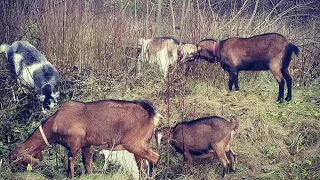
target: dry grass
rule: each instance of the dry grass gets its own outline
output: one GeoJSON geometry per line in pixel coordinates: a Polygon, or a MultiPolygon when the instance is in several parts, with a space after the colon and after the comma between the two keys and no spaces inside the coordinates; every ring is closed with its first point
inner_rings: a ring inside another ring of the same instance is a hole
{"type": "MultiPolygon", "coordinates": [[[[140,75],[136,71],[136,54],[132,48],[137,45],[137,40],[142,37],[154,37],[156,33],[154,11],[150,2],[147,15],[146,1],[138,1],[139,14],[135,18],[130,3],[124,11],[120,10],[124,8],[118,1],[97,1],[93,3],[78,1],[29,1],[25,4],[17,3],[2,2],[9,8],[0,10],[7,16],[2,17],[2,27],[7,27],[0,34],[3,43],[21,39],[27,40],[38,47],[57,68],[64,80],[60,88],[62,92],[60,104],[71,99],[86,101],[111,98],[128,100],[139,99],[146,99],[154,103],[164,118],[159,126],[171,125],[184,120],[188,120],[210,115],[217,115],[227,118],[235,115],[241,123],[232,147],[238,155],[239,163],[236,173],[227,175],[225,179],[319,179],[320,162],[319,151],[320,90],[319,85],[320,80],[319,47],[320,40],[318,15],[309,15],[307,21],[300,21],[298,17],[291,14],[309,9],[310,4],[297,4],[281,11],[276,8],[282,4],[276,4],[273,8],[257,13],[250,22],[250,16],[246,16],[250,3],[242,8],[230,10],[231,14],[225,16],[219,11],[208,8],[199,12],[196,7],[189,12],[193,15],[186,18],[186,24],[177,31],[177,38],[183,29],[187,32],[181,41],[195,43],[204,38],[223,39],[234,36],[247,36],[268,32],[277,32],[283,34],[300,48],[300,55],[293,58],[290,69],[294,79],[293,100],[289,103],[279,104],[275,102],[277,94],[277,84],[270,72],[240,72],[240,92],[228,92],[226,87],[227,83],[227,75],[218,64],[212,64],[202,61],[190,63],[187,72],[187,77],[179,75],[173,76],[169,83],[163,81],[156,67],[145,64],[140,75]]],[[[20,91],[6,71],[6,65],[4,57],[0,64],[1,68],[0,89],[1,98],[0,129],[0,156],[5,162],[9,151],[25,139],[45,116],[40,114],[39,103],[33,97],[20,91]],[[21,102],[13,102],[11,92],[12,87],[19,96],[21,102]]],[[[173,152],[171,148],[157,150],[161,155],[157,177],[159,179],[218,179],[222,170],[218,160],[196,160],[194,166],[188,166],[182,160],[182,156],[173,152]]],[[[66,177],[65,166],[60,162],[58,169],[53,169],[56,163],[52,157],[53,149],[45,151],[50,169],[34,173],[11,174],[9,170],[10,165],[1,166],[0,178],[11,179],[44,179],[48,178],[61,179],[66,177]]],[[[79,179],[126,179],[127,175],[119,173],[106,174],[101,172],[101,157],[96,159],[93,165],[96,171],[94,175],[80,177],[79,179]]],[[[172,35],[171,17],[163,16],[162,35],[172,35]]],[[[180,19],[180,8],[176,6],[176,18],[180,19]]],[[[58,156],[64,158],[64,151],[59,151],[58,156]]],[[[78,174],[83,174],[81,165],[77,170],[78,174]]]]}

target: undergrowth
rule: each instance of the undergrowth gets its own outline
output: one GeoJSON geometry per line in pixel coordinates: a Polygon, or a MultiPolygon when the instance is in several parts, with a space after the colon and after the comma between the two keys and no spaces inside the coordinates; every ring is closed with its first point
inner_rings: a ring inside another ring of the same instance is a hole
{"type": "MultiPolygon", "coordinates": [[[[319,1],[228,1],[212,4],[212,1],[192,1],[190,6],[181,6],[185,0],[173,0],[173,13],[170,17],[170,2],[164,2],[162,20],[160,27],[161,33],[157,32],[155,1],[131,1],[37,1],[3,0],[0,7],[1,43],[10,43],[17,40],[27,40],[37,47],[58,70],[63,80],[59,88],[61,92],[59,105],[71,100],[88,101],[104,99],[121,99],[125,100],[146,99],[153,103],[163,117],[159,127],[214,114],[225,118],[236,117],[240,123],[232,148],[238,155],[238,166],[235,173],[227,174],[225,179],[320,179],[320,132],[320,113],[319,12],[319,1]],[[218,64],[198,60],[185,65],[178,74],[171,74],[169,79],[163,80],[158,68],[147,63],[143,64],[142,71],[138,73],[136,48],[139,38],[151,38],[157,36],[174,36],[183,42],[196,43],[205,38],[212,38],[220,40],[236,36],[245,37],[269,32],[276,32],[284,35],[300,49],[300,55],[292,57],[290,71],[293,77],[293,100],[280,104],[275,102],[278,92],[278,85],[270,72],[240,72],[239,81],[240,91],[230,93],[227,89],[228,74],[218,64]],[[183,16],[183,7],[188,13],[183,16]],[[171,26],[174,17],[177,23],[171,26]]],[[[10,76],[7,70],[6,58],[0,56],[0,179],[67,179],[66,165],[67,161],[65,149],[58,145],[46,149],[44,163],[40,170],[31,170],[15,173],[10,172],[11,165],[8,160],[8,155],[11,150],[26,139],[39,124],[49,116],[40,113],[40,103],[33,93],[25,92],[10,76]],[[13,93],[19,100],[13,100],[13,93]]],[[[221,165],[217,159],[196,159],[192,166],[183,162],[183,158],[170,147],[156,148],[153,141],[152,146],[161,156],[157,171],[156,179],[218,179],[221,174],[221,165]]],[[[129,175],[116,169],[106,172],[102,170],[104,158],[94,150],[92,175],[85,175],[80,155],[77,160],[75,173],[78,179],[130,179],[129,175]]]]}

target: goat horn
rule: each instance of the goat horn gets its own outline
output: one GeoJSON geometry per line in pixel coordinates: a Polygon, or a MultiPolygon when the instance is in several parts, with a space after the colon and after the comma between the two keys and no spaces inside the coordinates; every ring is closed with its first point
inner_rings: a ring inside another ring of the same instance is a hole
{"type": "Polygon", "coordinates": [[[197,46],[197,50],[198,52],[202,50],[202,47],[201,46],[197,46]]]}

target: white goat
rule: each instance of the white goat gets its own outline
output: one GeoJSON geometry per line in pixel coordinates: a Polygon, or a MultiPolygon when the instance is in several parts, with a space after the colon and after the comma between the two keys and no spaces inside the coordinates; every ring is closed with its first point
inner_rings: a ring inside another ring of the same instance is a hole
{"type": "Polygon", "coordinates": [[[141,64],[140,66],[140,61],[144,62],[155,63],[159,65],[160,70],[163,74],[165,79],[167,77],[170,65],[177,69],[177,62],[185,63],[185,59],[192,58],[199,51],[196,45],[190,44],[182,44],[176,39],[172,37],[157,37],[152,39],[139,39],[139,44],[141,51],[138,60],[138,70],[140,73],[141,64]]]}
{"type": "Polygon", "coordinates": [[[128,151],[124,150],[118,151],[102,150],[98,153],[101,154],[103,154],[105,158],[105,161],[103,169],[106,170],[108,167],[108,162],[111,162],[116,163],[120,165],[121,170],[129,172],[132,175],[133,179],[139,179],[139,168],[135,159],[134,154],[133,154],[128,151]]]}
{"type": "Polygon", "coordinates": [[[42,103],[42,109],[45,113],[45,109],[49,109],[53,108],[56,104],[59,96],[59,92],[55,92],[58,84],[62,80],[59,74],[53,65],[49,62],[47,60],[43,54],[27,41],[15,41],[12,45],[2,44],[0,47],[0,53],[5,53],[8,61],[9,69],[10,73],[17,79],[18,83],[26,87],[33,89],[38,95],[38,97],[42,103]]]}

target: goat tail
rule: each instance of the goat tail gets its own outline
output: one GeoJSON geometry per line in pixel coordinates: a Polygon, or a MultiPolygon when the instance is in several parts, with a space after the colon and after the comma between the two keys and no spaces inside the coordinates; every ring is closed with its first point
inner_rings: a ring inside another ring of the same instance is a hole
{"type": "Polygon", "coordinates": [[[9,45],[7,44],[2,44],[0,47],[0,53],[7,53],[9,48],[9,45]]]}
{"type": "Polygon", "coordinates": [[[286,68],[289,66],[291,60],[292,54],[293,53],[295,53],[297,55],[299,54],[299,50],[298,47],[291,43],[289,43],[286,47],[285,53],[283,61],[283,67],[286,68]]]}
{"type": "Polygon", "coordinates": [[[288,45],[291,52],[291,53],[294,52],[298,57],[299,51],[299,50],[297,46],[291,43],[288,44],[288,45]]]}
{"type": "Polygon", "coordinates": [[[136,100],[132,102],[139,105],[142,107],[148,112],[149,116],[156,116],[157,113],[155,108],[152,104],[152,103],[145,100],[136,100]]]}
{"type": "Polygon", "coordinates": [[[134,100],[134,103],[139,105],[145,109],[148,113],[151,118],[152,119],[153,119],[155,126],[156,128],[160,120],[161,117],[162,119],[162,115],[159,113],[158,113],[156,109],[150,102],[146,101],[140,101],[136,100],[135,102],[134,100]]]}

